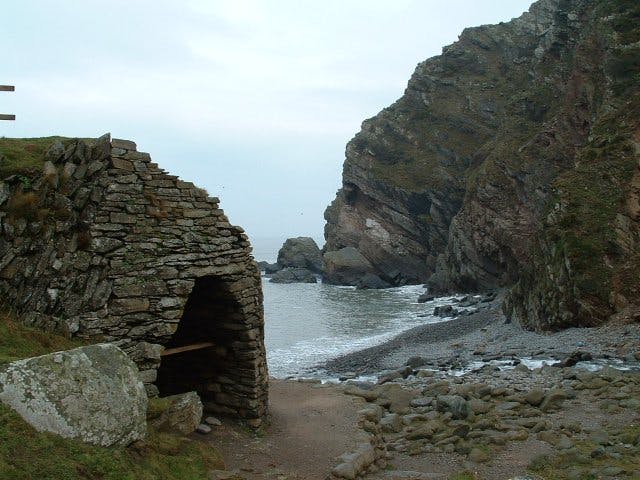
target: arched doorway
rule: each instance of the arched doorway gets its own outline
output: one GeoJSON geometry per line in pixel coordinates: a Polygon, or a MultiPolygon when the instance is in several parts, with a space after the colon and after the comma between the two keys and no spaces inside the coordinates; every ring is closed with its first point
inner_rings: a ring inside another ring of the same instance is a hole
{"type": "Polygon", "coordinates": [[[195,284],[186,304],[176,332],[165,346],[156,383],[161,397],[191,391],[197,391],[203,401],[211,400],[216,392],[220,390],[220,380],[229,368],[233,354],[231,346],[236,339],[233,331],[224,329],[223,325],[233,320],[234,315],[239,315],[239,307],[225,281],[216,277],[209,276],[196,279],[195,284]]]}

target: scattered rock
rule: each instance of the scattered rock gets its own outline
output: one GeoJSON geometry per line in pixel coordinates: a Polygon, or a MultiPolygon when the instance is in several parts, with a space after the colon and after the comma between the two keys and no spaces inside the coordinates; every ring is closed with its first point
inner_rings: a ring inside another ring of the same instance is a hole
{"type": "Polygon", "coordinates": [[[215,417],[211,416],[209,416],[204,419],[204,423],[213,427],[218,427],[222,425],[221,421],[215,417]]]}
{"type": "Polygon", "coordinates": [[[437,399],[437,410],[441,412],[450,412],[454,419],[464,419],[468,417],[469,413],[469,405],[463,397],[455,395],[440,395],[437,399]]]}
{"type": "Polygon", "coordinates": [[[547,412],[556,409],[560,408],[561,405],[567,397],[567,394],[565,390],[556,388],[549,391],[546,395],[540,406],[540,408],[543,412],[547,412]]]}
{"type": "Polygon", "coordinates": [[[545,392],[539,388],[533,388],[525,397],[525,401],[529,404],[536,407],[540,405],[543,401],[545,396],[545,392]]]}
{"type": "Polygon", "coordinates": [[[386,415],[380,420],[380,425],[383,431],[388,432],[400,432],[402,429],[402,421],[399,415],[395,413],[390,414],[386,415]]]}
{"type": "Polygon", "coordinates": [[[211,427],[205,424],[199,424],[195,430],[197,433],[205,435],[211,433],[212,430],[211,427]]]}
{"type": "Polygon", "coordinates": [[[435,307],[432,315],[443,318],[452,317],[458,316],[460,312],[452,307],[451,305],[448,305],[444,306],[435,307]]]}

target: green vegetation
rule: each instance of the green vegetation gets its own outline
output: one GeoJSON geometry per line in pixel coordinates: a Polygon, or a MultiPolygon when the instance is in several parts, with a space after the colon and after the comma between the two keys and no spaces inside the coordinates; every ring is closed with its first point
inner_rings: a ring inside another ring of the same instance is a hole
{"type": "Polygon", "coordinates": [[[37,432],[6,406],[0,405],[0,477],[13,480],[70,480],[81,479],[122,480],[191,480],[208,479],[208,470],[225,468],[218,453],[209,445],[186,438],[151,430],[147,441],[139,442],[128,448],[105,448],[88,445],[81,442],[61,438],[53,434],[37,432]]]}
{"type": "Polygon", "coordinates": [[[53,144],[58,140],[68,140],[62,137],[52,136],[53,137],[31,138],[0,138],[0,178],[4,178],[11,175],[21,175],[25,177],[25,181],[35,173],[40,172],[42,168],[44,155],[53,144]]]}
{"type": "Polygon", "coordinates": [[[466,471],[464,472],[460,472],[448,477],[448,480],[480,480],[480,477],[479,477],[475,474],[471,472],[466,471]]]}
{"type": "Polygon", "coordinates": [[[617,436],[624,446],[620,445],[620,451],[618,455],[605,453],[603,448],[589,441],[577,442],[576,448],[558,454],[546,455],[535,458],[529,465],[528,469],[546,480],[566,480],[577,478],[588,480],[602,478],[603,472],[607,471],[611,473],[611,477],[620,475],[612,473],[615,471],[630,473],[637,471],[637,467],[640,463],[640,450],[632,445],[640,439],[640,427],[632,425],[620,432],[617,436]]]}
{"type": "Polygon", "coordinates": [[[65,350],[78,347],[82,345],[81,341],[75,340],[71,340],[61,336],[26,327],[17,322],[15,318],[9,312],[0,312],[0,364],[10,362],[22,358],[42,355],[56,351],[65,350]]]}
{"type": "MultiPolygon", "coordinates": [[[[67,439],[52,434],[37,432],[8,407],[0,404],[0,478],[9,480],[180,480],[187,479],[191,480],[208,479],[208,470],[225,468],[221,457],[211,445],[166,433],[155,432],[151,426],[147,441],[137,443],[127,448],[102,448],[67,439]]],[[[21,358],[39,355],[80,346],[81,342],[21,326],[10,313],[0,311],[0,364],[21,358]]],[[[159,415],[168,405],[161,400],[150,401],[149,418],[159,415]]]]}
{"type": "MultiPolygon", "coordinates": [[[[593,130],[592,141],[581,152],[577,158],[576,166],[558,177],[555,184],[558,195],[557,203],[564,206],[560,218],[546,231],[556,248],[554,263],[570,260],[575,286],[591,308],[601,312],[607,310],[613,284],[612,265],[626,272],[624,264],[631,260],[620,251],[615,224],[616,214],[622,209],[637,162],[630,140],[633,133],[634,118],[640,118],[640,96],[630,98],[626,105],[601,121],[593,130]]],[[[638,279],[628,275],[621,277],[620,282],[636,283],[638,279]]],[[[582,312],[590,317],[598,312],[582,312]]],[[[617,285],[618,288],[631,288],[626,285],[617,285]]]]}

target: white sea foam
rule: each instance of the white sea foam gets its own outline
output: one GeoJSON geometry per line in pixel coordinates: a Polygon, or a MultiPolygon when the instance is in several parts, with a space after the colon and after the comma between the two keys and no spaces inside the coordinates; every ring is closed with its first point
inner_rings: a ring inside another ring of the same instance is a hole
{"type": "Polygon", "coordinates": [[[442,297],[426,303],[418,303],[416,298],[426,290],[420,285],[411,285],[381,290],[357,290],[353,287],[346,287],[317,284],[295,284],[283,285],[273,284],[264,278],[265,312],[267,355],[270,375],[279,378],[314,374],[313,367],[318,364],[334,357],[380,344],[407,330],[420,325],[439,322],[445,320],[431,315],[435,307],[452,304],[456,297],[442,297]]]}

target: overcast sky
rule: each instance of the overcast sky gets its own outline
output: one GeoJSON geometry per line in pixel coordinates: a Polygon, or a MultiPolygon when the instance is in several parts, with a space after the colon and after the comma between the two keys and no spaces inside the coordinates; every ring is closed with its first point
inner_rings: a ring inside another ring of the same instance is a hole
{"type": "Polygon", "coordinates": [[[95,137],[110,131],[115,138],[131,139],[165,169],[199,185],[219,198],[232,223],[243,226],[252,238],[309,235],[322,239],[323,211],[340,186],[345,143],[360,129],[360,123],[400,97],[417,63],[440,53],[443,46],[454,42],[464,27],[510,20],[527,9],[530,0],[273,0],[183,1],[135,0],[3,0],[0,15],[0,84],[16,84],[16,93],[0,93],[0,112],[17,114],[17,122],[0,122],[0,136],[27,137],[57,135],[95,137]]]}

